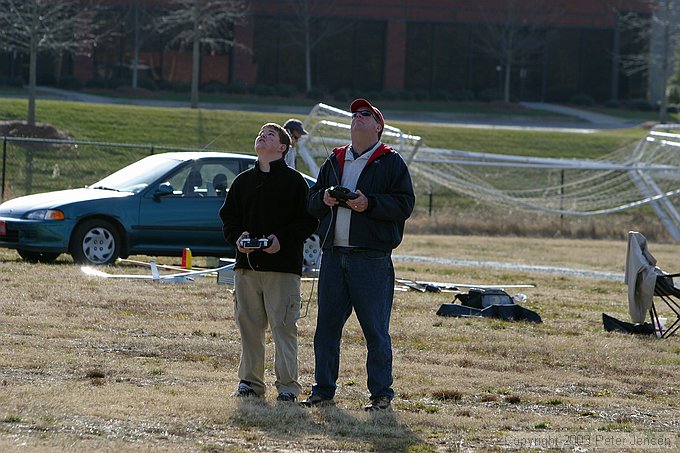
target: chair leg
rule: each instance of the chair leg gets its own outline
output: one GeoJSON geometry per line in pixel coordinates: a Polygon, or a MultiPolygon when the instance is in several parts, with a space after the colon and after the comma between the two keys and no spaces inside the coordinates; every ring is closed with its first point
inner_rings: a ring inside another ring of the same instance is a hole
{"type": "Polygon", "coordinates": [[[668,327],[664,333],[663,337],[665,338],[674,335],[676,331],[680,328],[680,318],[676,318],[676,320],[668,327]]]}
{"type": "Polygon", "coordinates": [[[676,300],[669,296],[661,296],[662,299],[670,309],[675,315],[675,320],[669,325],[667,325],[664,333],[661,338],[666,338],[672,336],[680,327],[680,306],[676,300]]]}
{"type": "MultiPolygon", "coordinates": [[[[676,316],[675,320],[669,325],[664,326],[665,330],[659,335],[656,336],[662,338],[667,338],[675,334],[675,333],[680,327],[680,309],[675,301],[667,297],[661,296],[662,299],[674,313],[676,316]]],[[[657,327],[660,331],[661,327],[658,314],[653,301],[650,310],[650,316],[656,335],[657,327]]]]}
{"type": "Polygon", "coordinates": [[[655,335],[662,338],[667,333],[665,332],[660,332],[661,326],[660,328],[659,317],[653,301],[649,311],[651,320],[655,335]],[[659,333],[657,333],[657,329],[659,329],[659,333]]]}

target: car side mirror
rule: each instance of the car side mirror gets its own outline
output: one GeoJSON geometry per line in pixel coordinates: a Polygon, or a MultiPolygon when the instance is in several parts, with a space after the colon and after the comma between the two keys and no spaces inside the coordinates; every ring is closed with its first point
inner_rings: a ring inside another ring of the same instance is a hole
{"type": "Polygon", "coordinates": [[[153,196],[155,199],[159,199],[164,196],[171,195],[173,194],[174,190],[174,189],[171,184],[166,182],[159,185],[157,189],[154,193],[153,196]]]}

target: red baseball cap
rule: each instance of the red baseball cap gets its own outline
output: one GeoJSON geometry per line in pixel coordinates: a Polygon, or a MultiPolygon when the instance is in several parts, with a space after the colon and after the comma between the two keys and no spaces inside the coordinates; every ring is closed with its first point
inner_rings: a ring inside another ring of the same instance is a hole
{"type": "Polygon", "coordinates": [[[379,109],[375,107],[367,100],[362,98],[358,98],[353,101],[350,106],[350,110],[352,113],[356,112],[359,108],[363,107],[367,108],[372,111],[381,124],[381,128],[384,129],[385,123],[384,118],[382,114],[379,109]]]}

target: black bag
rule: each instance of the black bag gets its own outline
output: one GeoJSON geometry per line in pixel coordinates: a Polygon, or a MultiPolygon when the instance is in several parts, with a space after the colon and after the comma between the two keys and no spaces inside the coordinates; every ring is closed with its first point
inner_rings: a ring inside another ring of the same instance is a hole
{"type": "Polygon", "coordinates": [[[465,306],[479,309],[483,309],[492,305],[513,305],[514,302],[511,296],[501,289],[490,289],[472,288],[466,293],[461,293],[456,295],[454,300],[460,300],[461,304],[465,306]]]}
{"type": "Polygon", "coordinates": [[[524,321],[538,323],[542,323],[542,319],[538,313],[520,306],[515,303],[511,296],[501,289],[490,289],[472,288],[466,293],[461,293],[456,295],[453,303],[441,305],[436,314],[440,316],[455,317],[476,317],[495,318],[510,321],[524,321]],[[460,301],[461,305],[455,304],[456,299],[460,301]]]}
{"type": "Polygon", "coordinates": [[[602,312],[603,327],[606,331],[611,332],[613,331],[631,334],[654,335],[655,333],[654,324],[645,322],[641,324],[635,324],[619,320],[602,312]]]}

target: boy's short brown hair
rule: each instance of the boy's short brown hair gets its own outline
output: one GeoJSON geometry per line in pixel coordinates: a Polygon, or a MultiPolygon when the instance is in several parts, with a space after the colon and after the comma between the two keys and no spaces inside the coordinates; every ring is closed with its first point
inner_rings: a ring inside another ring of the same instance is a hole
{"type": "Polygon", "coordinates": [[[261,130],[267,127],[277,130],[279,135],[279,139],[280,143],[286,145],[286,149],[282,155],[285,156],[290,148],[292,143],[292,140],[289,134],[281,125],[274,123],[267,123],[262,126],[260,130],[261,130]]]}

